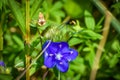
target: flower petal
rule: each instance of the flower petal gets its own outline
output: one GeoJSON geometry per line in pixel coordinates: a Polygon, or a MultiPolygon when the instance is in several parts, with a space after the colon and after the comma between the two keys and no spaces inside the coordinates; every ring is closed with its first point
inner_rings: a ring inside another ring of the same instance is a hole
{"type": "MultiPolygon", "coordinates": [[[[51,42],[47,49],[45,50],[49,53],[56,53],[58,49],[58,48],[54,46],[55,44],[55,42],[52,42],[51,40],[51,42]]],[[[43,49],[48,45],[49,41],[50,40],[47,41],[43,44],[42,49],[43,49]]]]}
{"type": "Polygon", "coordinates": [[[60,61],[58,61],[56,65],[56,66],[58,69],[59,70],[62,72],[66,72],[68,70],[69,66],[68,61],[64,60],[60,61]]]}
{"type": "Polygon", "coordinates": [[[5,66],[5,65],[3,61],[0,61],[0,66],[5,66]]]}
{"type": "Polygon", "coordinates": [[[67,42],[52,42],[51,46],[58,49],[68,48],[69,46],[67,42]]]}
{"type": "Polygon", "coordinates": [[[59,51],[62,55],[62,53],[67,51],[68,53],[69,49],[68,51],[69,47],[69,46],[67,42],[56,42],[55,46],[58,48],[58,53],[59,51]]]}
{"type": "Polygon", "coordinates": [[[55,66],[55,59],[53,57],[49,57],[49,56],[45,58],[44,61],[44,65],[49,68],[51,68],[55,66]]]}
{"type": "Polygon", "coordinates": [[[64,53],[64,57],[69,61],[71,61],[75,59],[78,55],[78,52],[75,50],[71,48],[70,47],[69,52],[64,53]]]}
{"type": "Polygon", "coordinates": [[[58,45],[59,49],[69,48],[69,46],[67,42],[58,42],[57,47],[58,45]]]}

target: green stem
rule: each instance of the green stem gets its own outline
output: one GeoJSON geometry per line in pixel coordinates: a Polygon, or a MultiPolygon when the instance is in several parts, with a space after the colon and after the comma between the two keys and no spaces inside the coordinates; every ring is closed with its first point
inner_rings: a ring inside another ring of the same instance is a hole
{"type": "Polygon", "coordinates": [[[2,27],[4,22],[5,17],[5,13],[1,13],[1,17],[0,28],[0,61],[2,59],[2,55],[3,45],[3,32],[2,29],[3,31],[2,27]]]}
{"type": "Polygon", "coordinates": [[[3,49],[3,34],[2,27],[2,23],[0,23],[0,51],[4,50],[3,49]]]}
{"type": "Polygon", "coordinates": [[[2,55],[3,45],[3,35],[1,23],[0,24],[0,61],[2,59],[2,55]]]}
{"type": "Polygon", "coordinates": [[[30,42],[30,24],[29,26],[30,22],[30,13],[29,15],[30,9],[30,1],[28,0],[26,0],[26,34],[25,38],[26,40],[26,44],[29,44],[30,42]]]}
{"type": "MultiPolygon", "coordinates": [[[[26,68],[28,68],[30,64],[30,56],[28,55],[24,56],[26,57],[26,68]]],[[[26,80],[30,80],[30,74],[29,70],[30,69],[26,70],[26,80]]]]}
{"type": "Polygon", "coordinates": [[[60,71],[58,71],[58,80],[60,80],[60,71]]]}
{"type": "MultiPolygon", "coordinates": [[[[26,61],[26,68],[28,68],[30,64],[30,55],[29,57],[30,51],[30,46],[29,48],[30,42],[30,24],[29,26],[30,22],[30,13],[29,15],[30,9],[30,1],[28,0],[26,0],[26,34],[25,38],[27,49],[26,47],[27,54],[25,55],[26,61]]],[[[30,75],[29,68],[26,72],[26,80],[30,80],[30,75]]]]}
{"type": "Polygon", "coordinates": [[[2,55],[3,45],[3,35],[2,28],[2,24],[0,22],[0,61],[2,59],[2,55]]]}

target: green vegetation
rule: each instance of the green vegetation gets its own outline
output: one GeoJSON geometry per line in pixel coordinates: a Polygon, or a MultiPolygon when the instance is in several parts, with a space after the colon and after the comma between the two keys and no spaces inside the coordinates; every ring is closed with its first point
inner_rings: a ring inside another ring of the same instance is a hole
{"type": "Polygon", "coordinates": [[[3,61],[5,63],[5,67],[0,65],[0,80],[56,80],[112,80],[120,80],[120,22],[120,0],[105,0],[107,1],[101,0],[0,0],[0,61],[3,61]],[[78,51],[79,54],[75,60],[69,63],[69,69],[66,73],[59,72],[56,68],[52,68],[48,69],[48,68],[44,66],[44,61],[43,57],[44,49],[42,49],[43,44],[48,40],[51,40],[55,42],[59,42],[64,41],[68,43],[71,47],[78,51]]]}

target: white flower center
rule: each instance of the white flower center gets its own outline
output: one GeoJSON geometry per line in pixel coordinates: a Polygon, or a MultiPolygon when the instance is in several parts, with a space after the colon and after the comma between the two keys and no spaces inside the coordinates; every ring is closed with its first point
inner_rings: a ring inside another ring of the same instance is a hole
{"type": "Polygon", "coordinates": [[[64,63],[62,62],[58,63],[62,65],[64,63]]]}
{"type": "Polygon", "coordinates": [[[57,60],[61,60],[61,57],[64,57],[59,53],[55,55],[57,56],[55,57],[57,60]]]}
{"type": "Polygon", "coordinates": [[[62,48],[62,44],[59,44],[59,47],[62,48]]]}
{"type": "Polygon", "coordinates": [[[48,53],[46,51],[45,54],[46,58],[48,55],[48,53]]]}
{"type": "Polygon", "coordinates": [[[54,55],[55,54],[50,54],[48,55],[52,57],[54,55]]]}
{"type": "Polygon", "coordinates": [[[70,51],[70,54],[73,54],[73,51],[70,51]]]}

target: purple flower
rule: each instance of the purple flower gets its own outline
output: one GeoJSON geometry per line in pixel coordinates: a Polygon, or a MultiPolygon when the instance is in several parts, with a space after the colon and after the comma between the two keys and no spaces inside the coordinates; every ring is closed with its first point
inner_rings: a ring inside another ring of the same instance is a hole
{"type": "Polygon", "coordinates": [[[5,65],[3,61],[0,61],[0,66],[3,66],[4,68],[5,65]]]}
{"type": "MultiPolygon", "coordinates": [[[[78,56],[78,52],[75,50],[69,47],[68,43],[66,42],[51,42],[47,49],[45,50],[44,55],[44,65],[49,68],[52,68],[56,66],[56,68],[62,72],[66,72],[68,70],[69,66],[69,62],[73,60],[78,56]]],[[[46,47],[49,42],[50,41],[46,41],[43,46],[43,49],[46,47]]]]}

